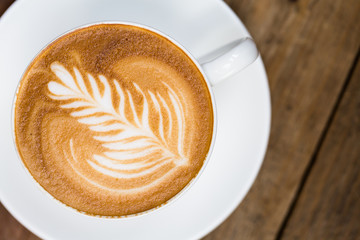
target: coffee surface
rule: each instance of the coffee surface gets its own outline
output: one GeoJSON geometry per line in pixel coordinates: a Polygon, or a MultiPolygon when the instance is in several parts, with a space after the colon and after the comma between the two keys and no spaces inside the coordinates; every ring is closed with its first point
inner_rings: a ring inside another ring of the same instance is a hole
{"type": "Polygon", "coordinates": [[[202,166],[210,148],[213,128],[213,112],[211,100],[205,81],[196,66],[182,50],[160,35],[138,27],[118,24],[100,24],[76,30],[61,37],[46,48],[35,58],[25,73],[20,83],[16,98],[14,119],[16,144],[22,160],[34,179],[51,195],[65,204],[87,214],[107,216],[120,216],[138,213],[164,204],[183,189],[198,173],[202,166]]]}

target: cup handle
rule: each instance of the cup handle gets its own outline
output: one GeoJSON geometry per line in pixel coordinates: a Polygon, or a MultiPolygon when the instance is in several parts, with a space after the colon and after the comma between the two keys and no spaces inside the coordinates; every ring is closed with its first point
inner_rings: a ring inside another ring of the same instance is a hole
{"type": "Polygon", "coordinates": [[[259,53],[254,42],[250,37],[246,37],[242,39],[236,46],[220,56],[209,62],[202,64],[202,67],[212,86],[213,86],[227,78],[242,70],[248,66],[256,60],[259,55],[259,53]]]}

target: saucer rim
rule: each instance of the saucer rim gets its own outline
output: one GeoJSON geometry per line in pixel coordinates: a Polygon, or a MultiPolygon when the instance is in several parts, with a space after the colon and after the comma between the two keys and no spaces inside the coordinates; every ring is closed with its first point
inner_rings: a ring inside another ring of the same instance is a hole
{"type": "MultiPolygon", "coordinates": [[[[247,188],[245,194],[241,192],[238,193],[238,198],[233,200],[233,204],[227,206],[227,210],[223,210],[222,218],[219,217],[213,224],[209,224],[207,229],[203,229],[202,231],[198,231],[198,235],[194,236],[194,238],[200,238],[204,236],[213,230],[223,222],[235,209],[242,201],[247,194],[254,182],[262,165],[268,144],[269,140],[270,133],[271,119],[271,112],[270,91],[269,93],[268,108],[269,114],[269,121],[268,128],[266,134],[266,143],[263,149],[262,154],[262,161],[258,165],[256,171],[253,175],[253,179],[248,179],[249,184],[247,184],[247,188]]],[[[0,193],[0,200],[5,207],[17,219],[27,228],[34,233],[42,238],[51,239],[51,236],[47,236],[45,232],[40,229],[31,227],[33,226],[29,223],[14,209],[17,207],[12,207],[10,203],[2,200],[2,196],[0,193]]],[[[235,20],[242,29],[244,34],[250,35],[241,21],[236,15],[230,8],[227,4],[220,0],[215,0],[222,5],[223,10],[227,11],[227,14],[231,14],[234,22],[235,20]]],[[[16,10],[16,6],[20,5],[24,0],[14,2],[7,11],[3,15],[0,19],[0,25],[4,23],[4,20],[16,10]]],[[[260,62],[262,66],[262,70],[266,79],[266,83],[268,84],[266,73],[261,57],[260,58],[260,62]]],[[[267,86],[268,92],[269,90],[269,86],[267,86]]]]}

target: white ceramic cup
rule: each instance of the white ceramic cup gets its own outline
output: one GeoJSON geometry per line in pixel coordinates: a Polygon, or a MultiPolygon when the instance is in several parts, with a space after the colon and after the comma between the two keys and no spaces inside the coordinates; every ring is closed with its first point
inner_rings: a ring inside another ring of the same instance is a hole
{"type": "MultiPolygon", "coordinates": [[[[212,87],[213,86],[237,73],[245,68],[255,61],[259,55],[259,53],[254,42],[251,38],[246,37],[238,41],[238,44],[227,52],[216,58],[208,62],[201,64],[192,56],[190,52],[185,49],[182,45],[172,38],[164,33],[151,27],[136,23],[119,21],[112,21],[110,22],[100,22],[84,25],[73,29],[62,34],[46,45],[38,54],[38,55],[48,46],[63,36],[81,29],[95,25],[110,24],[117,24],[138,27],[150,31],[167,39],[183,51],[192,61],[197,67],[202,74],[207,84],[207,87],[210,93],[213,110],[214,123],[212,139],[209,151],[203,165],[198,174],[177,194],[165,203],[155,208],[139,213],[131,215],[127,215],[125,218],[141,216],[161,209],[165,206],[169,205],[182,196],[197,180],[205,169],[211,155],[214,145],[216,136],[217,124],[217,116],[216,105],[212,87]]],[[[12,116],[13,132],[14,143],[15,142],[14,119],[14,110],[18,88],[14,96],[12,116]]],[[[66,208],[70,208],[54,198],[47,192],[34,180],[41,191],[45,193],[44,196],[46,195],[61,204],[66,208]]],[[[26,172],[32,177],[32,176],[21,160],[26,172]]],[[[82,214],[76,210],[71,208],[75,214],[82,214]]],[[[21,161],[20,155],[18,153],[18,157],[21,161]]],[[[31,62],[37,57],[35,56],[31,62]]],[[[28,68],[24,71],[27,72],[28,68]]],[[[18,86],[19,89],[20,84],[18,86]]]]}

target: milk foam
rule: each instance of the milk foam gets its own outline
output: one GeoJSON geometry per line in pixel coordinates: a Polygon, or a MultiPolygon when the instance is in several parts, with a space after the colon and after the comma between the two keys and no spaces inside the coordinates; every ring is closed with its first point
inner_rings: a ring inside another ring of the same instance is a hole
{"type": "MultiPolygon", "coordinates": [[[[127,89],[122,88],[116,79],[112,81],[116,89],[111,89],[109,81],[104,75],[98,75],[98,83],[91,73],[87,73],[85,78],[75,66],[71,72],[58,62],[54,62],[51,66],[51,70],[58,77],[57,81],[48,82],[49,97],[59,102],[61,108],[71,109],[70,115],[80,123],[88,126],[93,132],[93,138],[102,143],[103,148],[108,149],[101,154],[93,154],[92,159],[85,160],[94,170],[113,178],[127,179],[131,181],[137,181],[137,178],[160,171],[162,166],[171,162],[176,167],[188,164],[188,160],[183,154],[184,123],[185,115],[181,101],[174,90],[166,82],[162,83],[167,90],[167,100],[158,92],[153,92],[149,90],[145,93],[138,84],[133,83],[135,89],[142,95],[143,100],[141,116],[133,101],[133,94],[127,89]],[[151,127],[149,122],[150,116],[156,114],[159,120],[157,128],[151,127]],[[175,136],[176,148],[171,148],[169,142],[172,136],[175,136]],[[117,108],[113,103],[113,97],[120,100],[117,108]],[[132,120],[124,110],[130,107],[132,120]],[[148,112],[151,104],[156,111],[152,113],[148,112]],[[86,87],[85,80],[90,83],[91,91],[86,87]],[[167,118],[168,126],[165,126],[164,118],[167,118]],[[172,126],[176,123],[176,129],[172,126]]],[[[72,153],[72,162],[76,159],[72,153]]],[[[72,139],[69,144],[72,145],[72,139]]],[[[150,184],[158,179],[153,180],[150,184]]]]}

